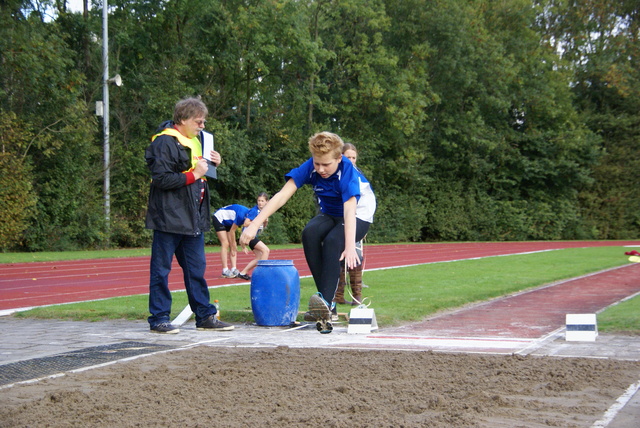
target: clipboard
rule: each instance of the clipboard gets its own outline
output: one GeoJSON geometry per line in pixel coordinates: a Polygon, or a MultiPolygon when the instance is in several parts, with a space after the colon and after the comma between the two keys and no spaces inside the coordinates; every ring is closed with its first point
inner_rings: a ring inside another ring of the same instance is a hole
{"type": "Polygon", "coordinates": [[[210,152],[214,150],[214,135],[210,133],[205,131],[201,131],[201,135],[202,149],[203,156],[207,161],[209,166],[205,176],[210,178],[217,179],[217,168],[215,164],[211,161],[210,156],[210,152]]]}

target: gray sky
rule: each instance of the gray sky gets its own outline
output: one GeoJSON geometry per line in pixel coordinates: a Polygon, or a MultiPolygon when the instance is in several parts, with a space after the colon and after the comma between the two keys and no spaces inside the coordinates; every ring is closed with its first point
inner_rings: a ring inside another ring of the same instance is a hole
{"type": "MultiPolygon", "coordinates": [[[[72,11],[81,12],[83,9],[83,0],[68,0],[67,3],[68,10],[72,11]]],[[[89,3],[89,7],[91,7],[90,2],[89,3]]]]}

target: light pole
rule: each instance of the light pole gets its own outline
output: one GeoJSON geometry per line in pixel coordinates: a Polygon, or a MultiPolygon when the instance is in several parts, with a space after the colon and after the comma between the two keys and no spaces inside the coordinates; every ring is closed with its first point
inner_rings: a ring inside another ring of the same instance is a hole
{"type": "Polygon", "coordinates": [[[103,167],[104,165],[104,182],[103,186],[104,208],[104,212],[107,230],[110,231],[110,167],[109,124],[109,79],[108,34],[108,0],[103,0],[103,73],[103,95],[104,111],[103,120],[104,142],[103,146],[104,152],[103,167]]]}
{"type": "Polygon", "coordinates": [[[102,53],[103,65],[103,123],[104,141],[103,145],[104,153],[103,165],[104,169],[104,182],[103,186],[104,208],[104,212],[107,230],[110,231],[110,178],[109,127],[109,74],[108,51],[108,0],[103,0],[103,8],[102,12],[103,22],[103,49],[102,53]]]}
{"type": "Polygon", "coordinates": [[[109,78],[108,32],[108,0],[103,0],[103,8],[102,12],[103,24],[103,47],[102,51],[103,69],[103,101],[102,105],[103,115],[103,128],[104,140],[103,147],[104,155],[103,164],[104,182],[103,187],[104,207],[104,211],[107,233],[110,229],[110,154],[109,131],[110,127],[109,122],[109,84],[113,83],[117,86],[122,86],[122,79],[118,73],[113,78],[109,78]]]}

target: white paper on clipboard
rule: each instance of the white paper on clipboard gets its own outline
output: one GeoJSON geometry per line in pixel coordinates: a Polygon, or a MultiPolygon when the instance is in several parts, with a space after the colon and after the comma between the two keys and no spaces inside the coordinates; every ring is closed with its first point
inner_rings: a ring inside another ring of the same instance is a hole
{"type": "Polygon", "coordinates": [[[209,166],[208,171],[204,174],[208,177],[216,179],[217,177],[217,169],[215,164],[211,160],[210,156],[210,152],[214,150],[214,135],[205,131],[201,131],[202,150],[203,156],[208,162],[209,166]]]}

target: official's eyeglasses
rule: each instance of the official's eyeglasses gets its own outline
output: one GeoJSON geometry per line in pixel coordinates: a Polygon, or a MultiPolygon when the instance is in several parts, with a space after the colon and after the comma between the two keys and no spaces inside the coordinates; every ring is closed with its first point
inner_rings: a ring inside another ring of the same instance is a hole
{"type": "Polygon", "coordinates": [[[199,126],[203,126],[208,122],[205,120],[194,120],[195,123],[199,126]]]}

